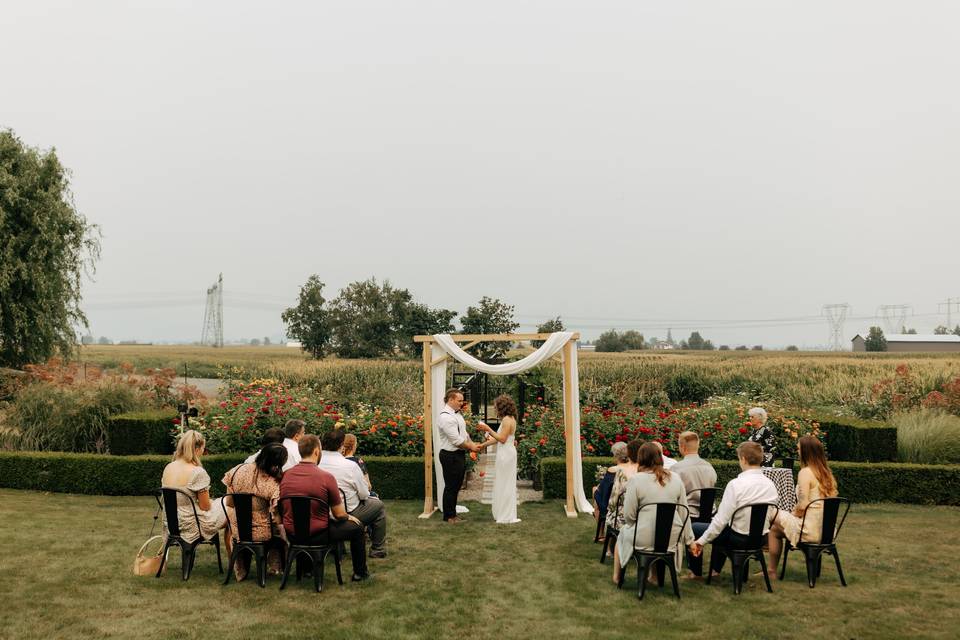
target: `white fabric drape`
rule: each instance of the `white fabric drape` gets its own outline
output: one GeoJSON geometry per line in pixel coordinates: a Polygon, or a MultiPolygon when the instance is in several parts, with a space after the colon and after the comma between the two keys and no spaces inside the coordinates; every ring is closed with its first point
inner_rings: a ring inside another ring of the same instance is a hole
{"type": "MultiPolygon", "coordinates": [[[[474,370],[493,375],[514,375],[537,366],[563,350],[564,345],[572,338],[572,332],[557,332],[552,334],[539,349],[518,361],[493,365],[482,362],[459,347],[449,334],[434,335],[433,356],[440,361],[432,367],[431,375],[432,397],[432,436],[433,440],[435,478],[438,504],[442,499],[444,484],[439,458],[438,426],[440,412],[444,406],[447,367],[445,354],[474,370]]],[[[593,508],[585,493],[583,482],[580,444],[580,420],[577,352],[574,348],[571,367],[574,374],[571,380],[565,380],[564,385],[571,385],[573,404],[573,440],[566,446],[572,446],[574,455],[574,491],[576,506],[583,513],[593,513],[593,508]]]]}

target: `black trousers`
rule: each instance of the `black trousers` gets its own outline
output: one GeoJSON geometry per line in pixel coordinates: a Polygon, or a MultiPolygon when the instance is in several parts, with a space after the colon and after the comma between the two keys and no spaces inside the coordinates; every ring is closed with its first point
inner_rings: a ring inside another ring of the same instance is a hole
{"type": "Polygon", "coordinates": [[[327,530],[312,537],[308,543],[318,545],[325,545],[342,541],[349,541],[354,575],[366,575],[368,571],[366,562],[365,543],[365,533],[364,528],[348,520],[340,521],[331,518],[327,530]]]}
{"type": "Polygon", "coordinates": [[[443,521],[445,521],[456,516],[456,505],[458,494],[462,486],[466,469],[466,450],[459,450],[452,452],[445,450],[440,450],[439,455],[445,487],[442,496],[443,521]]]}
{"type": "MultiPolygon", "coordinates": [[[[712,544],[730,549],[744,549],[749,548],[749,539],[747,535],[737,533],[728,526],[713,540],[712,544]]],[[[711,549],[711,570],[718,573],[722,570],[726,560],[726,556],[721,553],[714,554],[711,549]]]]}

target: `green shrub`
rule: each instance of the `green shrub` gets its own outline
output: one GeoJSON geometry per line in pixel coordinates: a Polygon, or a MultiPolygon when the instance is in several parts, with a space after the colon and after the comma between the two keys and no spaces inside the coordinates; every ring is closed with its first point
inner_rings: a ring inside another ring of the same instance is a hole
{"type": "Polygon", "coordinates": [[[899,461],[928,464],[960,464],[960,418],[941,411],[926,409],[893,415],[890,423],[897,428],[897,441],[899,461]]]}
{"type": "MultiPolygon", "coordinates": [[[[56,492],[104,495],[146,495],[154,493],[159,487],[163,469],[170,461],[170,456],[123,456],[50,452],[0,452],[0,486],[7,488],[56,492]]],[[[424,484],[423,460],[416,458],[387,458],[365,457],[376,492],[385,499],[423,499],[424,484]]],[[[211,479],[211,492],[214,497],[224,494],[222,479],[228,470],[245,459],[246,454],[205,455],[202,462],[211,479]]]]}
{"type": "Polygon", "coordinates": [[[870,461],[881,462],[897,460],[897,428],[884,423],[859,419],[850,417],[819,416],[820,430],[825,433],[826,446],[831,460],[842,461],[870,461]]]}
{"type": "Polygon", "coordinates": [[[19,436],[15,444],[16,448],[43,451],[104,452],[107,447],[106,423],[109,416],[120,413],[143,408],[144,399],[137,390],[129,385],[118,382],[105,382],[101,384],[72,387],[40,383],[29,384],[20,391],[8,411],[8,418],[14,428],[19,430],[19,436]]]}
{"type": "MultiPolygon", "coordinates": [[[[960,493],[956,489],[960,484],[960,465],[926,465],[891,463],[830,462],[830,467],[838,483],[840,494],[856,503],[873,502],[893,502],[919,504],[960,505],[960,493]]],[[[565,498],[565,462],[563,458],[547,458],[541,461],[540,469],[544,498],[565,498]]],[[[723,488],[728,481],[740,472],[738,463],[724,460],[711,460],[718,474],[717,488],[723,488]]],[[[609,465],[612,461],[608,458],[583,458],[585,485],[589,485],[597,465],[609,465]]]]}
{"type": "Polygon", "coordinates": [[[107,447],[111,455],[171,454],[174,449],[172,434],[173,421],[177,416],[176,412],[168,410],[154,410],[134,413],[127,413],[111,416],[106,422],[107,447]]]}

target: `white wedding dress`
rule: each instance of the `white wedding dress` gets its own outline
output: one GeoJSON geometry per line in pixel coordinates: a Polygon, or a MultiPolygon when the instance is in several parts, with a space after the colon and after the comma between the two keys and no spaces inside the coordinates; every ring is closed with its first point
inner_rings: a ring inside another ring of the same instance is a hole
{"type": "Polygon", "coordinates": [[[511,524],[521,522],[517,517],[517,453],[514,443],[514,435],[510,434],[505,442],[497,445],[492,503],[492,516],[498,524],[511,524]]]}

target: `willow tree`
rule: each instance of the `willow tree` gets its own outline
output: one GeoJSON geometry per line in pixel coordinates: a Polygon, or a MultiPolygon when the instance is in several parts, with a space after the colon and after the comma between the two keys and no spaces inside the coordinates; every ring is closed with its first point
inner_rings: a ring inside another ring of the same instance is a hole
{"type": "Polygon", "coordinates": [[[19,367],[30,362],[43,362],[55,355],[71,356],[75,350],[77,328],[88,328],[87,319],[80,306],[83,273],[92,272],[100,250],[98,229],[88,223],[75,207],[69,187],[69,173],[59,161],[54,150],[43,151],[26,145],[10,131],[0,131],[0,365],[19,367]]]}

